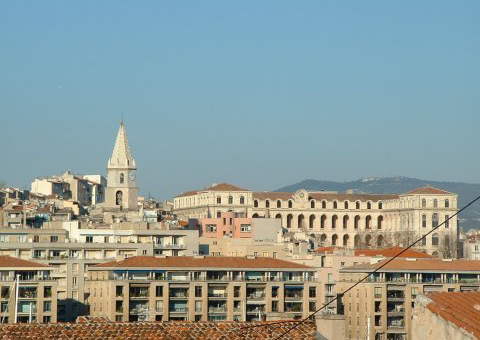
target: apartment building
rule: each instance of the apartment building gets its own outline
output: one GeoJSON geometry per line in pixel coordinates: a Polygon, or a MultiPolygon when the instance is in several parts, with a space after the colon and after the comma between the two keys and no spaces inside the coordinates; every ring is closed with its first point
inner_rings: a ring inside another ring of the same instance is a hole
{"type": "Polygon", "coordinates": [[[90,315],[95,316],[105,315],[113,320],[120,321],[169,321],[178,320],[201,321],[252,321],[268,319],[271,314],[281,313],[284,318],[304,318],[318,306],[319,301],[317,292],[319,285],[315,269],[304,265],[272,258],[236,257],[158,257],[138,256],[119,261],[114,261],[90,267],[88,271],[88,278],[85,282],[86,301],[90,315]]]}
{"type": "Polygon", "coordinates": [[[398,258],[386,264],[386,259],[376,263],[359,265],[340,269],[339,291],[343,292],[353,284],[377,269],[369,278],[345,294],[342,299],[345,313],[346,339],[379,339],[400,340],[413,339],[411,329],[412,310],[417,295],[433,292],[455,292],[478,291],[480,286],[480,261],[468,260],[425,259],[398,258]],[[385,267],[378,270],[384,263],[385,267]]]}
{"type": "Polygon", "coordinates": [[[302,189],[295,192],[255,192],[224,183],[203,190],[189,191],[174,197],[174,212],[181,216],[192,218],[220,217],[223,212],[243,212],[246,217],[278,218],[281,222],[282,226],[292,231],[304,231],[316,238],[321,245],[326,246],[330,245],[357,248],[395,246],[406,246],[416,237],[424,234],[444,221],[448,221],[434,233],[424,239],[418,248],[436,256],[456,257],[457,227],[457,217],[450,218],[457,210],[457,195],[444,190],[430,187],[419,188],[406,193],[385,195],[371,194],[357,194],[350,191],[345,193],[331,192],[312,192],[302,189]]]}
{"type": "Polygon", "coordinates": [[[6,256],[0,256],[0,323],[55,323],[57,320],[57,283],[52,274],[53,268],[44,264],[6,256]]]}

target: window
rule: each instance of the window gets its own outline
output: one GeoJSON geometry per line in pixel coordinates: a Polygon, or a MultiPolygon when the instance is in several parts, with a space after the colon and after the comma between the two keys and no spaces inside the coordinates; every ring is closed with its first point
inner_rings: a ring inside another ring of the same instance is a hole
{"type": "Polygon", "coordinates": [[[123,286],[116,286],[116,297],[123,297],[123,286]]]}
{"type": "Polygon", "coordinates": [[[310,287],[309,290],[309,297],[311,298],[315,298],[316,296],[316,287],[310,287]]]}
{"type": "Polygon", "coordinates": [[[439,238],[438,234],[434,233],[432,236],[432,245],[434,246],[438,246],[439,244],[439,238]]]}
{"type": "Polygon", "coordinates": [[[43,311],[46,312],[50,312],[51,310],[52,302],[50,301],[44,301],[43,306],[43,311]]]}
{"type": "Polygon", "coordinates": [[[254,252],[253,256],[254,255],[256,257],[258,257],[258,252],[254,252]]]}
{"type": "Polygon", "coordinates": [[[77,278],[75,275],[72,279],[72,283],[75,287],[77,284],[77,278]]]}
{"type": "Polygon", "coordinates": [[[349,205],[347,201],[345,201],[344,204],[344,209],[348,209],[349,207],[349,205]]]}
{"type": "Polygon", "coordinates": [[[240,231],[243,232],[251,232],[251,225],[249,224],[241,224],[240,231]]]}
{"type": "Polygon", "coordinates": [[[290,199],[288,202],[288,208],[292,208],[293,207],[293,203],[290,199]]]}
{"type": "Polygon", "coordinates": [[[272,312],[278,312],[279,310],[279,302],[277,301],[272,301],[272,312]]]}
{"type": "Polygon", "coordinates": [[[258,200],[254,200],[254,207],[257,208],[258,208],[258,200]]]}
{"type": "Polygon", "coordinates": [[[33,242],[39,242],[39,236],[35,235],[33,238],[33,242]]]}
{"type": "Polygon", "coordinates": [[[450,219],[449,215],[445,215],[445,225],[444,223],[445,228],[449,228],[449,217],[450,219]]]}
{"type": "Polygon", "coordinates": [[[52,243],[54,243],[58,242],[58,236],[51,236],[50,238],[52,243]]]}
{"type": "Polygon", "coordinates": [[[234,286],[234,297],[240,297],[240,291],[241,287],[239,286],[234,286]]]}
{"type": "Polygon", "coordinates": [[[195,286],[195,297],[202,297],[202,287],[200,286],[195,286]]]}
{"type": "Polygon", "coordinates": [[[422,199],[421,202],[421,207],[424,208],[426,207],[426,199],[422,199]]]}
{"type": "Polygon", "coordinates": [[[415,299],[418,292],[418,288],[416,287],[412,287],[411,290],[411,298],[414,299],[415,299]]]}
{"type": "Polygon", "coordinates": [[[233,196],[229,196],[228,199],[228,204],[233,204],[233,196]]]}
{"type": "Polygon", "coordinates": [[[423,237],[422,240],[422,245],[425,246],[426,244],[426,237],[423,237]]]}
{"type": "Polygon", "coordinates": [[[226,222],[226,218],[223,218],[223,225],[224,225],[228,224],[226,222]]]}
{"type": "Polygon", "coordinates": [[[240,204],[243,204],[241,205],[245,204],[245,200],[244,196],[240,196],[240,204]]]}
{"type": "Polygon", "coordinates": [[[315,208],[315,202],[313,199],[310,203],[310,208],[313,208],[311,209],[315,208]]]}
{"type": "Polygon", "coordinates": [[[326,209],[326,201],[322,201],[322,209],[326,209]]]}
{"type": "Polygon", "coordinates": [[[422,227],[425,228],[427,227],[427,217],[424,213],[422,216],[422,227]]]}
{"type": "Polygon", "coordinates": [[[86,236],[86,243],[93,243],[93,236],[86,236]]]}
{"type": "Polygon", "coordinates": [[[47,324],[51,322],[51,316],[43,316],[43,323],[47,324]]]}
{"type": "Polygon", "coordinates": [[[313,312],[316,311],[316,302],[314,301],[310,301],[309,304],[309,312],[313,312]]]}
{"type": "Polygon", "coordinates": [[[383,204],[384,203],[380,202],[378,204],[378,209],[381,209],[379,210],[383,209],[383,204]]]}
{"type": "Polygon", "coordinates": [[[445,208],[449,208],[450,204],[449,203],[449,199],[445,199],[445,200],[444,204],[445,208]]]}
{"type": "Polygon", "coordinates": [[[273,252],[272,256],[273,258],[277,258],[277,252],[273,252]]]}
{"type": "Polygon", "coordinates": [[[156,312],[161,312],[159,313],[163,312],[163,302],[162,300],[158,300],[157,302],[156,300],[156,304],[155,306],[156,312]]]}
{"type": "Polygon", "coordinates": [[[268,257],[268,252],[263,252],[263,256],[262,254],[263,257],[268,257]]]}
{"type": "Polygon", "coordinates": [[[433,201],[433,207],[436,208],[438,207],[438,201],[439,200],[435,199],[433,201]]]}
{"type": "Polygon", "coordinates": [[[367,202],[367,209],[371,209],[371,202],[367,202]]]}
{"type": "Polygon", "coordinates": [[[439,222],[438,215],[439,214],[435,213],[432,216],[432,228],[433,228],[437,227],[439,222]]]}
{"type": "Polygon", "coordinates": [[[281,208],[281,200],[277,200],[277,208],[281,208]]]}
{"type": "Polygon", "coordinates": [[[120,173],[120,183],[124,183],[124,174],[122,173],[120,173]]]}
{"type": "Polygon", "coordinates": [[[202,301],[195,301],[195,312],[201,312],[202,310],[202,301]]]}
{"type": "Polygon", "coordinates": [[[382,296],[382,288],[380,287],[375,287],[374,290],[374,297],[377,298],[381,298],[382,296]]]}
{"type": "Polygon", "coordinates": [[[273,286],[272,289],[272,298],[278,298],[279,296],[279,287],[277,286],[273,286]]]}
{"type": "Polygon", "coordinates": [[[123,320],[123,315],[116,315],[115,317],[115,321],[118,322],[122,322],[123,320]]]}
{"type": "Polygon", "coordinates": [[[156,286],[156,297],[163,297],[163,286],[156,286]]]}
{"type": "Polygon", "coordinates": [[[216,232],[217,228],[218,227],[214,224],[207,224],[206,227],[206,232],[216,232]]]}
{"type": "Polygon", "coordinates": [[[360,209],[360,202],[357,201],[356,204],[356,209],[360,209]]]}
{"type": "Polygon", "coordinates": [[[221,204],[221,197],[219,196],[217,196],[216,200],[217,204],[221,204]]]}
{"type": "Polygon", "coordinates": [[[337,203],[335,200],[333,203],[333,208],[336,209],[337,209],[337,203]]]}
{"type": "Polygon", "coordinates": [[[218,218],[222,217],[221,216],[221,212],[219,211],[217,211],[216,216],[218,218]]]}
{"type": "MultiPolygon", "coordinates": [[[[52,296],[52,287],[50,286],[45,286],[44,289],[44,298],[51,298],[52,296]]],[[[3,291],[2,292],[3,294],[3,291]]]]}
{"type": "Polygon", "coordinates": [[[268,208],[270,207],[270,202],[271,201],[267,200],[265,202],[265,207],[268,208]]]}

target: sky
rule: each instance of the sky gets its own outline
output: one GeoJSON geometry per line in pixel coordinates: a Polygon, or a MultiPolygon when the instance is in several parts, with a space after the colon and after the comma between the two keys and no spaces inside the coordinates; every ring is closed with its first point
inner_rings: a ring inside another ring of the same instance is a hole
{"type": "Polygon", "coordinates": [[[409,176],[423,179],[480,183],[480,1],[380,1],[267,1],[6,1],[0,0],[0,177],[10,187],[28,188],[34,178],[70,171],[80,174],[104,174],[123,115],[131,149],[138,165],[137,182],[142,194],[164,200],[187,190],[204,188],[215,182],[227,182],[255,190],[272,190],[309,178],[325,180],[348,181],[370,176],[409,176]]]}

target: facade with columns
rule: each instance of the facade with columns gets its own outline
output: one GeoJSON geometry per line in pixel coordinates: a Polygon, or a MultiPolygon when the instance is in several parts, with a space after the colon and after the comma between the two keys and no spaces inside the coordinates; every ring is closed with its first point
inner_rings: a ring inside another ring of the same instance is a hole
{"type": "MultiPolygon", "coordinates": [[[[397,245],[406,246],[455,214],[457,210],[457,195],[443,190],[430,187],[419,188],[403,194],[386,195],[327,192],[311,192],[301,189],[294,193],[286,192],[254,192],[227,184],[223,184],[203,190],[189,191],[174,198],[174,210],[180,216],[188,218],[214,217],[224,211],[231,211],[244,214],[248,217],[280,218],[283,227],[289,230],[306,232],[321,245],[334,245],[352,248],[384,247],[397,245]]],[[[444,225],[421,241],[416,247],[433,255],[452,257],[456,257],[457,229],[457,220],[454,216],[444,225]]]]}

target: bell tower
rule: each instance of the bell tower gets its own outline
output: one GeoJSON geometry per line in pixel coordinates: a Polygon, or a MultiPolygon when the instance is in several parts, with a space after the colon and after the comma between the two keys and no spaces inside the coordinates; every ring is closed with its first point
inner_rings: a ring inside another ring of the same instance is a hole
{"type": "Polygon", "coordinates": [[[107,186],[105,196],[105,206],[108,208],[116,208],[120,210],[137,210],[138,192],[136,185],[136,163],[129,147],[125,128],[122,120],[119,129],[111,157],[108,161],[107,168],[107,186]]]}

